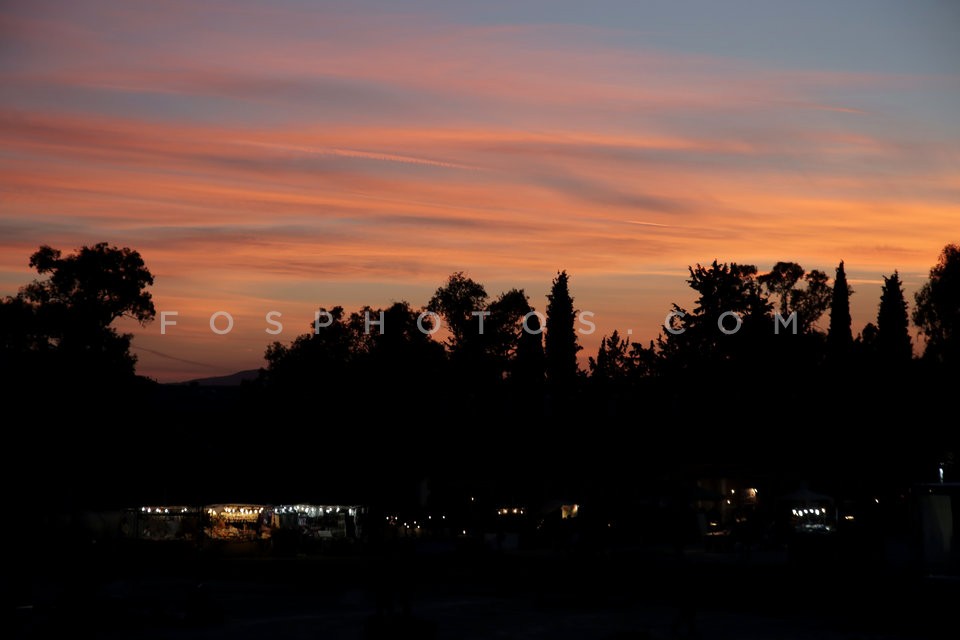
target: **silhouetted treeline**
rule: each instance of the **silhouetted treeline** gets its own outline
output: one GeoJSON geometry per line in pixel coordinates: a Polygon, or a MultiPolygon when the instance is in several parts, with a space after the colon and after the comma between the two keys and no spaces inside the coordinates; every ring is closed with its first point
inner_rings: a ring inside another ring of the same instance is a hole
{"type": "Polygon", "coordinates": [[[733,468],[798,479],[817,477],[839,485],[898,484],[932,480],[939,463],[951,464],[957,443],[953,397],[960,367],[960,248],[948,245],[909,309],[898,273],[886,277],[876,320],[854,333],[849,312],[851,290],[841,261],[834,279],[791,262],[779,262],[766,274],[753,265],[717,262],[690,267],[688,283],[697,296],[691,310],[674,305],[671,320],[654,342],[640,345],[612,332],[581,370],[572,277],[559,271],[542,314],[522,289],[493,295],[464,273],[454,273],[421,308],[402,301],[383,308],[322,308],[301,337],[268,346],[259,380],[231,390],[153,384],[134,375],[129,335],[118,334],[111,323],[123,314],[147,323],[155,314],[148,290],[152,277],[137,252],[99,244],[68,256],[44,246],[30,260],[43,277],[0,303],[0,359],[4,388],[30,419],[8,427],[11,446],[36,480],[10,479],[70,505],[145,500],[197,503],[230,497],[254,500],[284,490],[286,499],[425,500],[480,484],[517,492],[578,490],[609,497],[692,470],[733,468]],[[921,357],[913,357],[908,318],[912,318],[924,340],[921,357]],[[63,490],[50,495],[51,477],[63,490]]]}

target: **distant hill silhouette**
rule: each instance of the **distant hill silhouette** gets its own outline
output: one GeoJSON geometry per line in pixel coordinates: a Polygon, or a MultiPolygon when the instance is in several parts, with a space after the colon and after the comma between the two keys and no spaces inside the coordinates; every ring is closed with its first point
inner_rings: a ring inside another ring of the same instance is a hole
{"type": "Polygon", "coordinates": [[[186,385],[209,386],[219,387],[232,386],[240,386],[242,382],[255,380],[259,374],[259,368],[237,372],[230,375],[203,378],[174,383],[169,383],[175,385],[186,385]]]}

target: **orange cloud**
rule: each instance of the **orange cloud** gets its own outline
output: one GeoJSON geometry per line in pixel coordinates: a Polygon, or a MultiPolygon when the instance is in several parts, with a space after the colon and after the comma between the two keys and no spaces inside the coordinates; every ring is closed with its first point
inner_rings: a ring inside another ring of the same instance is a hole
{"type": "MultiPolygon", "coordinates": [[[[842,257],[868,287],[884,272],[925,272],[944,243],[956,239],[958,180],[955,128],[920,122],[877,94],[941,92],[951,78],[811,69],[784,69],[764,63],[609,45],[610,30],[564,26],[442,26],[411,17],[301,14],[260,7],[226,17],[222,29],[184,38],[182,49],[160,45],[174,26],[194,35],[212,17],[190,3],[169,3],[169,11],[95,3],[90,16],[3,17],[0,30],[18,63],[0,70],[0,287],[8,294],[30,278],[26,258],[41,242],[67,249],[102,240],[138,248],[155,274],[157,307],[182,313],[176,334],[160,337],[157,324],[138,332],[142,372],[168,379],[256,366],[267,342],[262,315],[273,308],[300,320],[287,338],[305,329],[316,305],[382,305],[401,297],[421,305],[449,273],[460,270],[504,288],[525,282],[540,309],[552,275],[561,267],[573,273],[579,305],[597,312],[598,334],[584,339],[589,351],[613,328],[633,328],[639,341],[654,337],[670,300],[685,300],[684,266],[717,258],[768,266],[783,258],[829,271],[842,257]],[[205,319],[220,308],[237,314],[237,329],[230,337],[212,338],[205,319]],[[106,39],[97,36],[105,28],[134,29],[142,38],[106,39]],[[283,40],[257,25],[284,26],[283,40]]],[[[856,322],[871,317],[874,303],[861,293],[856,322]]]]}

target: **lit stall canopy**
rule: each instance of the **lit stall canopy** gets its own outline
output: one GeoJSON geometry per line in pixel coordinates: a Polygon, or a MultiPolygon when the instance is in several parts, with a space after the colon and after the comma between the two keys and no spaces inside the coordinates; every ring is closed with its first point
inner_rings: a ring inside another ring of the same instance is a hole
{"type": "Polygon", "coordinates": [[[322,538],[334,538],[355,537],[358,532],[357,518],[363,511],[362,507],[354,505],[334,505],[293,504],[289,505],[277,505],[271,508],[270,525],[276,529],[298,530],[307,537],[322,538]]]}
{"type": "Polygon", "coordinates": [[[263,537],[266,530],[262,525],[268,524],[269,510],[265,505],[245,504],[217,504],[204,507],[205,524],[204,532],[209,539],[237,541],[254,540],[263,537]]]}
{"type": "Polygon", "coordinates": [[[141,540],[159,541],[190,540],[194,538],[199,528],[199,512],[196,508],[182,505],[147,505],[137,508],[132,508],[127,510],[121,523],[121,530],[125,536],[141,540]]]}
{"type": "Polygon", "coordinates": [[[783,496],[778,500],[794,531],[798,533],[833,533],[836,529],[836,511],[833,498],[805,489],[801,489],[790,494],[783,496]]]}
{"type": "Polygon", "coordinates": [[[575,518],[579,515],[579,504],[573,503],[575,504],[567,504],[561,505],[561,518],[565,520],[575,518]]]}

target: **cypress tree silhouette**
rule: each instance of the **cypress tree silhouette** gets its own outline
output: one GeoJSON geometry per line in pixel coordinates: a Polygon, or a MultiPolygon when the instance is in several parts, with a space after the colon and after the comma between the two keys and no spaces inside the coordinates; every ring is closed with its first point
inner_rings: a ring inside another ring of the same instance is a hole
{"type": "Polygon", "coordinates": [[[853,292],[847,283],[843,260],[842,259],[837,268],[830,311],[830,321],[828,335],[828,346],[831,354],[838,356],[848,354],[853,341],[851,326],[851,318],[849,304],[849,297],[853,292]]]}
{"type": "Polygon", "coordinates": [[[879,355],[884,361],[892,363],[902,363],[910,360],[912,356],[912,345],[908,330],[909,324],[906,303],[899,274],[896,270],[893,275],[884,279],[877,320],[877,327],[878,331],[876,344],[879,355]]]}
{"type": "Polygon", "coordinates": [[[580,349],[574,327],[575,311],[569,289],[569,279],[566,271],[560,271],[552,283],[551,292],[548,297],[545,346],[546,374],[548,383],[557,388],[568,388],[575,383],[578,373],[576,354],[580,349]]]}

